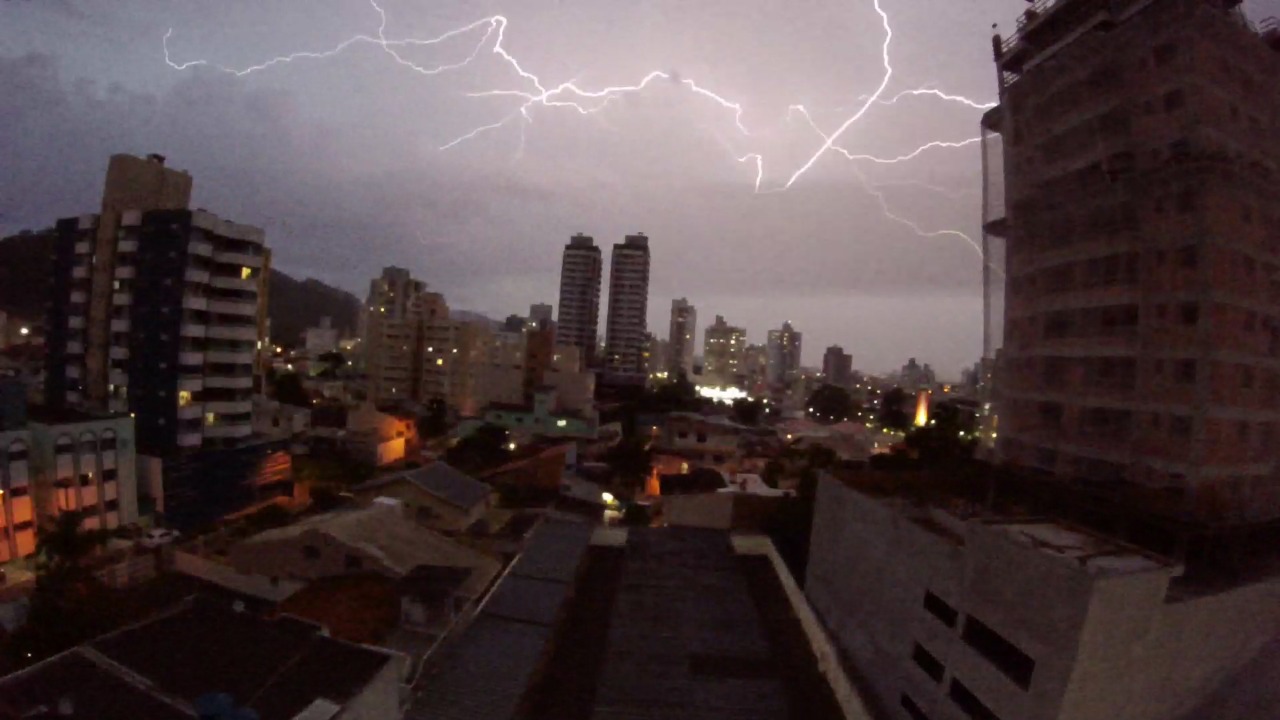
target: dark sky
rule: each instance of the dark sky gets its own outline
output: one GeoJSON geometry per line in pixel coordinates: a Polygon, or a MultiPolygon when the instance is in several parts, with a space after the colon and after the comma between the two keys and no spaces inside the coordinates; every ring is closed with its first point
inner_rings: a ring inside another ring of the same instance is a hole
{"type": "MultiPolygon", "coordinates": [[[[470,130],[508,117],[522,104],[517,97],[468,97],[468,93],[497,89],[531,92],[533,86],[493,52],[493,35],[467,67],[429,76],[412,71],[374,43],[356,43],[332,58],[295,60],[239,77],[212,66],[243,69],[289,53],[328,50],[356,35],[378,36],[379,14],[369,0],[5,0],[0,12],[0,232],[46,226],[58,217],[94,211],[108,154],[160,152],[195,177],[196,204],[230,219],[265,226],[279,269],[331,282],[364,296],[369,279],[388,263],[409,267],[456,306],[500,317],[557,299],[560,250],[569,235],[582,230],[607,246],[631,231],[648,233],[653,257],[649,329],[665,335],[671,298],[684,296],[697,306],[701,328],[721,313],[761,343],[767,329],[789,319],[804,333],[804,362],[817,365],[826,344],[841,343],[865,371],[893,370],[913,355],[953,376],[981,355],[981,263],[972,247],[955,235],[924,237],[885,215],[858,175],[876,184],[892,211],[928,231],[952,229],[978,239],[981,180],[978,146],[932,150],[908,162],[887,166],[826,153],[784,192],[755,193],[756,166],[736,159],[753,152],[765,157],[762,188],[779,188],[820,149],[823,139],[787,107],[802,103],[826,133],[851,116],[882,81],[883,25],[871,0],[658,0],[647,2],[612,0],[383,0],[387,38],[432,37],[499,13],[509,19],[502,47],[548,87],[572,80],[585,90],[636,83],[652,70],[672,75],[586,116],[571,108],[533,106],[528,123],[514,122],[444,151],[438,148],[470,130]],[[692,91],[678,80],[686,78],[741,105],[748,137],[735,127],[734,112],[692,91]],[[165,63],[162,40],[169,29],[171,60],[210,62],[178,71],[165,63]]],[[[884,95],[930,86],[984,103],[995,99],[990,23],[1011,27],[1024,0],[880,0],[893,28],[891,80],[884,95]]],[[[934,140],[959,142],[976,135],[980,110],[932,97],[907,97],[892,105],[874,105],[838,143],[852,153],[896,158],[934,140]]],[[[403,59],[429,67],[466,60],[484,36],[486,25],[431,47],[401,48],[403,59]]],[[[1280,14],[1280,0],[1255,0],[1252,15],[1280,14]]]]}

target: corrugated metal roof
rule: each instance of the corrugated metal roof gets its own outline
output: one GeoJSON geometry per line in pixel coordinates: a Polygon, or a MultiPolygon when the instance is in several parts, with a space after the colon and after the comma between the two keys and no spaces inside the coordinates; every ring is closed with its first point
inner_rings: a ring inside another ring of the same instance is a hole
{"type": "Polygon", "coordinates": [[[356,490],[370,490],[396,482],[405,481],[411,482],[427,492],[454,506],[464,509],[469,509],[484,502],[488,498],[491,489],[488,485],[473,478],[442,461],[437,461],[426,467],[380,477],[358,486],[356,490]]]}

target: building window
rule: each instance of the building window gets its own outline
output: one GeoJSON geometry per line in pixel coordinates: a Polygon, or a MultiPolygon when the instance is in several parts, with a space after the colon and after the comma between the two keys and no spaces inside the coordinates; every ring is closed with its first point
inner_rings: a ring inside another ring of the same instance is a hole
{"type": "Polygon", "coordinates": [[[320,558],[320,552],[319,548],[313,545],[308,544],[303,546],[302,550],[304,558],[308,560],[316,560],[320,558]]]}
{"type": "Polygon", "coordinates": [[[344,569],[350,571],[357,571],[363,569],[363,561],[359,556],[347,554],[344,559],[344,569]]]}
{"type": "Polygon", "coordinates": [[[18,441],[14,441],[9,446],[7,454],[8,462],[13,463],[27,460],[28,456],[28,449],[25,443],[18,441]]]}
{"type": "Polygon", "coordinates": [[[79,476],[79,483],[82,487],[91,485],[93,482],[92,473],[81,473],[79,476]]]}
{"type": "Polygon", "coordinates": [[[117,437],[113,431],[108,430],[103,433],[99,445],[100,449],[104,451],[114,450],[117,449],[117,437]]]}
{"type": "Polygon", "coordinates": [[[696,436],[696,441],[699,443],[707,443],[707,434],[704,432],[699,432],[696,436]]]}
{"type": "Polygon", "coordinates": [[[916,702],[907,694],[903,693],[900,699],[900,703],[910,720],[930,720],[927,716],[916,702]]]}
{"type": "Polygon", "coordinates": [[[1036,671],[1036,661],[983,622],[970,615],[964,622],[964,631],[960,636],[968,646],[972,648],[1024,690],[1031,687],[1031,677],[1036,671]]]}
{"type": "Polygon", "coordinates": [[[959,709],[974,720],[1000,720],[996,714],[992,711],[964,685],[953,677],[950,685],[949,696],[959,709]]]}
{"type": "Polygon", "coordinates": [[[118,499],[111,499],[104,502],[105,512],[115,512],[118,508],[118,499]]]}
{"type": "Polygon", "coordinates": [[[117,480],[118,476],[118,470],[115,468],[110,468],[102,470],[102,477],[104,481],[113,481],[117,480]]]}
{"type": "Polygon", "coordinates": [[[945,668],[941,661],[926,650],[918,641],[914,646],[912,657],[913,662],[932,679],[936,682],[941,683],[943,679],[945,668]]]}
{"type": "Polygon", "coordinates": [[[1180,439],[1187,439],[1191,437],[1193,427],[1191,418],[1187,416],[1172,416],[1169,426],[1171,436],[1180,439]]]}
{"type": "Polygon", "coordinates": [[[924,598],[923,605],[926,610],[948,627],[954,628],[958,619],[958,612],[938,596],[932,593],[927,591],[924,598]]]}
{"type": "Polygon", "coordinates": [[[1176,382],[1183,384],[1193,384],[1196,382],[1197,370],[1197,361],[1190,359],[1176,360],[1174,373],[1176,382]]]}
{"type": "Polygon", "coordinates": [[[1179,313],[1180,320],[1183,326],[1194,326],[1198,324],[1200,315],[1198,303],[1184,303],[1180,306],[1179,313]]]}
{"type": "Polygon", "coordinates": [[[192,394],[190,391],[180,390],[177,397],[178,403],[178,407],[186,407],[192,402],[192,394]]]}

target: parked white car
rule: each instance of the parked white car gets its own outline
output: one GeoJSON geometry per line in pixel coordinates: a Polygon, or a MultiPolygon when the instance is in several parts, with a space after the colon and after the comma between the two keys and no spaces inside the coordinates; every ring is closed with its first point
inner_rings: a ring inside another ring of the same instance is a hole
{"type": "Polygon", "coordinates": [[[175,542],[181,536],[177,531],[160,528],[153,528],[145,533],[139,542],[143,547],[151,548],[155,548],[175,542]]]}

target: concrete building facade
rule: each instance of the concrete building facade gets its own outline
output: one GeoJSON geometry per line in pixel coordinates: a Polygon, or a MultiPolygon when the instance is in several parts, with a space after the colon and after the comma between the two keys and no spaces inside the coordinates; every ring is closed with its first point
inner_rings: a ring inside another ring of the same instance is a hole
{"type": "Polygon", "coordinates": [[[618,379],[643,381],[645,377],[644,352],[646,348],[646,332],[650,261],[648,237],[642,234],[627,235],[623,243],[615,244],[612,250],[604,369],[609,376],[618,379]]]}
{"type": "Polygon", "coordinates": [[[1280,123],[1280,88],[1265,79],[1280,74],[1275,27],[1260,35],[1232,0],[1121,1],[1061,0],[1029,8],[1011,37],[994,39],[1001,103],[983,118],[984,133],[999,133],[1003,147],[1004,217],[987,215],[988,234],[1006,237],[1005,320],[999,391],[999,454],[1010,462],[1092,480],[1132,482],[1170,494],[1181,511],[1204,519],[1243,522],[1280,517],[1279,408],[1273,400],[1280,385],[1280,297],[1273,286],[1280,268],[1276,238],[1280,236],[1280,123]]]}
{"type": "Polygon", "coordinates": [[[703,360],[704,364],[703,375],[707,384],[730,385],[740,384],[745,374],[746,332],[744,328],[729,325],[723,316],[717,315],[714,323],[705,328],[703,360]]]}
{"type": "Polygon", "coordinates": [[[164,169],[163,159],[113,156],[104,197],[105,213],[58,221],[47,342],[45,400],[50,406],[136,414],[139,451],[153,455],[235,445],[252,435],[252,392],[261,368],[257,357],[266,322],[266,278],[271,267],[262,229],[227,221],[202,210],[155,208],[178,204],[189,192],[190,176],[164,169]],[[119,189],[134,182],[152,188],[160,199],[119,189]],[[131,202],[145,203],[145,208],[129,207],[131,202]]]}
{"type": "Polygon", "coordinates": [[[594,367],[597,343],[602,272],[602,259],[600,249],[595,245],[592,237],[579,233],[570,239],[563,252],[559,300],[558,330],[561,342],[579,348],[584,367],[594,367]]]}
{"type": "Polygon", "coordinates": [[[1061,520],[988,512],[979,504],[956,499],[934,503],[889,488],[906,484],[900,479],[863,486],[825,478],[819,483],[805,591],[824,625],[867,683],[869,703],[882,709],[879,716],[907,720],[1024,720],[1121,718],[1139,720],[1182,719],[1280,632],[1280,584],[1274,578],[1210,589],[1181,583],[1182,565],[1061,520]]]}
{"type": "Polygon", "coordinates": [[[677,377],[682,373],[691,380],[693,376],[693,361],[697,329],[697,309],[684,298],[672,300],[670,320],[667,368],[671,377],[677,377]]]}
{"type": "Polygon", "coordinates": [[[796,331],[788,320],[778,329],[769,331],[767,343],[767,376],[769,385],[775,388],[788,386],[798,378],[801,364],[802,333],[796,331]]]}
{"type": "Polygon", "coordinates": [[[842,347],[838,345],[828,346],[824,354],[822,374],[825,381],[830,384],[840,387],[848,387],[852,382],[853,375],[852,370],[852,356],[844,351],[842,347]]]}
{"type": "Polygon", "coordinates": [[[412,278],[408,270],[396,267],[386,267],[378,278],[371,280],[362,322],[363,351],[369,386],[369,397],[377,402],[415,399],[418,389],[416,379],[420,369],[420,357],[417,346],[421,339],[421,306],[418,298],[426,291],[426,283],[412,278]]]}

